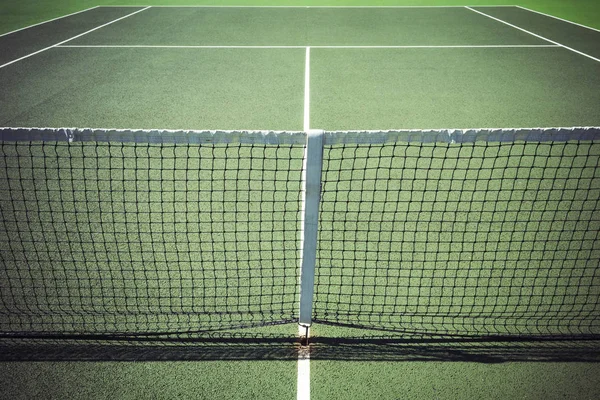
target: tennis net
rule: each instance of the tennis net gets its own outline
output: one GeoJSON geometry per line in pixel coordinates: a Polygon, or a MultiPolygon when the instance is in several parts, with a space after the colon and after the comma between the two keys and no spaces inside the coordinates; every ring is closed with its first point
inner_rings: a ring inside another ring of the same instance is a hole
{"type": "Polygon", "coordinates": [[[537,132],[499,131],[458,133],[445,137],[433,132],[403,137],[373,133],[369,144],[347,138],[340,143],[325,147],[315,294],[314,322],[410,333],[475,336],[508,335],[525,336],[597,335],[600,331],[600,141],[592,131],[549,130],[537,132]]]}
{"type": "Polygon", "coordinates": [[[221,135],[217,133],[119,132],[53,130],[49,131],[22,130],[6,132],[1,145],[0,172],[0,204],[2,209],[0,235],[0,331],[11,336],[99,334],[135,336],[153,334],[193,335],[201,332],[293,322],[297,319],[298,234],[303,147],[288,140],[291,136],[244,132],[221,135]]]}
{"type": "Polygon", "coordinates": [[[600,129],[594,128],[464,131],[320,132],[319,175],[311,177],[311,147],[304,132],[231,132],[121,131],[1,128],[0,135],[0,337],[42,338],[46,336],[188,337],[228,330],[294,323],[316,323],[406,334],[481,336],[600,336],[600,129]],[[306,252],[310,241],[307,218],[316,221],[314,256],[306,252]],[[317,213],[309,206],[308,187],[317,187],[317,213]]]}

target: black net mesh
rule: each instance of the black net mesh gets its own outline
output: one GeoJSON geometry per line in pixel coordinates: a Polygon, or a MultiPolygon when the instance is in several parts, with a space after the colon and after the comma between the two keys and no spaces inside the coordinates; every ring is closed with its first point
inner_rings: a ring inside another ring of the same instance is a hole
{"type": "Polygon", "coordinates": [[[325,146],[314,308],[314,321],[365,328],[448,335],[599,335],[600,326],[600,142],[575,141],[571,142],[441,143],[401,143],[364,145],[346,144],[325,146]]]}
{"type": "Polygon", "coordinates": [[[297,320],[299,248],[298,237],[303,147],[290,145],[214,144],[209,145],[76,142],[0,142],[0,331],[4,334],[108,334],[183,333],[285,323],[297,320]]]}
{"type": "MultiPolygon", "coordinates": [[[[298,322],[304,147],[301,136],[278,139],[276,133],[256,134],[251,143],[235,143],[226,135],[214,140],[211,132],[178,144],[179,133],[171,133],[174,143],[142,143],[137,136],[119,133],[134,141],[105,142],[110,132],[81,133],[91,141],[13,141],[20,132],[10,132],[9,140],[0,143],[0,333],[3,338],[79,339],[84,336],[94,340],[154,337],[161,340],[209,337],[246,327],[255,337],[277,337],[282,331],[261,332],[261,327],[298,322]]],[[[361,329],[386,331],[406,335],[600,337],[600,142],[595,140],[430,142],[378,139],[376,135],[357,138],[342,135],[324,145],[313,322],[361,329]]],[[[166,138],[157,133],[152,141],[166,138]]]]}

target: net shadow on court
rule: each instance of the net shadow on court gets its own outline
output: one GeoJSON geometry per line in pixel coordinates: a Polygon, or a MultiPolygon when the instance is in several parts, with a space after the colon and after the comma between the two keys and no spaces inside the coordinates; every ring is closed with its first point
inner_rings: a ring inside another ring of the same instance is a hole
{"type": "Polygon", "coordinates": [[[297,338],[259,335],[238,335],[234,337],[224,338],[180,340],[176,343],[157,340],[127,342],[117,338],[112,344],[105,338],[98,340],[75,341],[71,345],[62,338],[54,343],[35,344],[30,342],[0,346],[0,361],[113,361],[117,362],[138,361],[259,361],[264,360],[297,361],[300,355],[308,353],[311,360],[371,361],[377,362],[400,361],[476,362],[489,364],[511,362],[600,362],[600,349],[594,340],[567,339],[559,340],[526,340],[511,338],[485,338],[437,339],[433,338],[405,339],[396,337],[314,338],[308,347],[302,346],[297,338]]]}

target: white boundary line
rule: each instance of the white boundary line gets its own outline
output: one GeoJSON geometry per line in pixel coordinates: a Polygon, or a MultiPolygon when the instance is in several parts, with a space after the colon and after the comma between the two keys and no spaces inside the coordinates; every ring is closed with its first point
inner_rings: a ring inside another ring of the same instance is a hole
{"type": "Polygon", "coordinates": [[[558,17],[538,11],[524,7],[518,5],[515,7],[517,7],[526,11],[532,12],[535,13],[548,17],[552,18],[571,24],[581,27],[586,28],[600,33],[600,29],[598,29],[581,24],[571,21],[558,17]]]}
{"type": "Polygon", "coordinates": [[[141,9],[109,22],[99,26],[80,34],[51,46],[45,48],[30,54],[11,61],[2,65],[0,65],[0,69],[17,62],[50,49],[54,48],[75,39],[85,35],[94,31],[121,20],[143,11],[149,9],[149,5],[148,7],[141,9]]]}
{"type": "Polygon", "coordinates": [[[246,46],[242,45],[222,45],[184,45],[180,46],[176,45],[60,45],[55,47],[62,48],[145,48],[168,49],[302,49],[306,48],[327,49],[417,49],[438,48],[442,49],[447,48],[547,48],[564,47],[557,44],[551,44],[547,45],[417,45],[413,46],[393,45],[372,46],[364,45],[342,45],[338,46],[334,45],[312,46],[290,45],[256,46],[250,45],[246,46]]]}
{"type": "MultiPolygon", "coordinates": [[[[237,5],[152,5],[153,8],[283,8],[296,8],[300,9],[311,8],[338,8],[342,9],[365,8],[381,9],[394,8],[465,8],[461,5],[433,6],[309,6],[289,5],[275,6],[247,5],[243,6],[237,5]]],[[[516,7],[515,5],[473,5],[473,7],[493,7],[497,8],[516,7]]],[[[145,7],[145,5],[102,5],[99,7],[145,7]]]]}
{"type": "Polygon", "coordinates": [[[31,25],[24,27],[8,32],[1,34],[0,33],[0,37],[2,37],[8,35],[27,29],[44,24],[64,18],[85,12],[97,8],[101,7],[99,6],[95,6],[90,8],[89,8],[69,14],[58,17],[31,25]]]}
{"type": "Polygon", "coordinates": [[[305,64],[305,74],[304,81],[305,79],[304,98],[304,107],[303,130],[307,133],[310,129],[310,51],[311,47],[306,47],[305,64]]]}
{"type": "Polygon", "coordinates": [[[310,357],[309,350],[300,348],[298,356],[297,386],[297,400],[310,400],[310,357]]]}
{"type": "Polygon", "coordinates": [[[591,59],[597,62],[600,62],[600,59],[599,59],[577,50],[546,38],[540,35],[538,35],[529,31],[507,22],[482,12],[466,6],[465,8],[482,15],[507,25],[541,39],[559,46],[576,53],[591,59]]]}
{"type": "Polygon", "coordinates": [[[245,48],[252,49],[306,49],[307,45],[255,45],[201,45],[61,45],[57,48],[135,48],[178,49],[243,49],[245,48]]]}

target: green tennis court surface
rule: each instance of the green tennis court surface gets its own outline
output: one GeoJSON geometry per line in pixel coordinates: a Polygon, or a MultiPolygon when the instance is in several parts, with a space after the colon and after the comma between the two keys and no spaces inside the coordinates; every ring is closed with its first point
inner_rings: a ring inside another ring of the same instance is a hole
{"type": "Polygon", "coordinates": [[[309,398],[428,398],[593,398],[598,386],[596,365],[589,363],[517,363],[521,361],[597,361],[600,318],[600,146],[597,135],[600,117],[600,32],[518,7],[139,7],[98,7],[0,37],[0,360],[211,360],[207,363],[0,363],[0,398],[309,398]],[[296,139],[310,129],[325,129],[319,227],[310,348],[298,348],[305,145],[296,139]],[[14,133],[45,140],[14,141],[14,133]],[[390,132],[368,133],[362,131],[400,130],[401,141],[390,132]]]}
{"type": "Polygon", "coordinates": [[[487,128],[519,127],[594,126],[599,125],[600,82],[598,33],[514,7],[386,8],[311,8],[101,7],[0,38],[0,80],[2,84],[0,122],[2,126],[179,129],[249,129],[302,130],[305,112],[310,119],[310,128],[328,129],[487,128]],[[310,47],[309,80],[305,82],[306,47],[310,47]],[[17,62],[10,62],[59,43],[63,43],[17,62]],[[309,85],[309,104],[305,104],[305,83],[309,85]],[[540,29],[540,19],[554,29],[540,29]],[[585,53],[588,57],[557,44],[585,53]]]}

